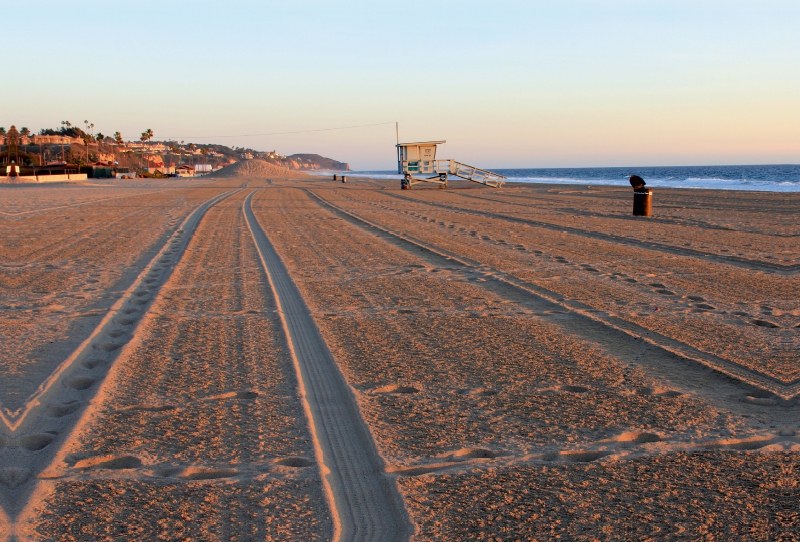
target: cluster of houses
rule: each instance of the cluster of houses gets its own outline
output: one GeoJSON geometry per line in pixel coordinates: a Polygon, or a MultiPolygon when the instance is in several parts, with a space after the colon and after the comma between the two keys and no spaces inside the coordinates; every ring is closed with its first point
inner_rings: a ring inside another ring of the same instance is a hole
{"type": "MultiPolygon", "coordinates": [[[[18,135],[18,145],[60,145],[83,144],[83,139],[57,135],[18,135]]],[[[5,135],[0,135],[0,145],[6,145],[8,136],[4,134],[5,135]]]]}
{"type": "Polygon", "coordinates": [[[159,173],[165,175],[183,177],[191,177],[203,175],[210,173],[214,170],[213,169],[211,164],[205,164],[187,165],[175,166],[174,164],[166,165],[163,163],[148,162],[147,172],[151,174],[159,173]]]}
{"type": "MultiPolygon", "coordinates": [[[[202,148],[192,145],[144,141],[118,143],[110,138],[104,140],[114,148],[97,147],[97,152],[92,153],[93,162],[81,165],[67,163],[63,148],[75,145],[82,146],[87,145],[83,138],[64,135],[20,134],[13,125],[8,134],[0,134],[0,150],[9,145],[21,151],[28,146],[62,146],[61,160],[47,159],[52,150],[44,152],[39,161],[41,165],[13,165],[10,172],[0,171],[0,176],[36,179],[34,182],[65,180],[74,180],[78,178],[130,178],[144,174],[177,177],[193,177],[208,174],[240,159],[262,158],[282,160],[286,158],[276,152],[255,152],[236,148],[234,156],[218,152],[209,147],[202,148]],[[192,156],[192,162],[215,162],[177,165],[173,162],[166,162],[173,155],[192,156]],[[121,155],[130,153],[137,156],[134,160],[122,160],[121,155]],[[119,162],[127,165],[138,162],[138,167],[122,167],[119,162]],[[113,152],[99,152],[103,150],[113,152]]],[[[85,156],[88,160],[89,155],[87,147],[85,156]]],[[[92,141],[89,145],[96,146],[97,142],[92,141]]]]}
{"type": "MultiPolygon", "coordinates": [[[[60,135],[20,135],[17,136],[17,142],[20,146],[35,145],[84,145],[84,140],[78,137],[72,137],[60,135]]],[[[171,152],[171,147],[162,143],[138,142],[125,142],[120,146],[124,148],[120,152],[130,152],[132,153],[139,152],[164,153],[171,152]]],[[[184,146],[180,148],[180,154],[186,154],[201,155],[203,153],[201,148],[190,149],[184,146]]],[[[6,145],[7,141],[7,134],[0,134],[0,146],[6,145]]],[[[225,155],[214,151],[209,150],[206,154],[209,156],[221,157],[225,155]]],[[[107,142],[115,145],[117,144],[107,139],[107,142]]]]}

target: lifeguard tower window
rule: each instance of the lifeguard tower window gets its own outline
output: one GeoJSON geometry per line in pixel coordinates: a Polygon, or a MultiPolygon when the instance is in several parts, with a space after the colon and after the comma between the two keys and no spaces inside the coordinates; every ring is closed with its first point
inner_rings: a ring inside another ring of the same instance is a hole
{"type": "Polygon", "coordinates": [[[401,189],[410,189],[412,185],[424,182],[439,184],[439,188],[447,188],[447,178],[451,175],[471,181],[499,188],[507,178],[498,174],[463,164],[454,160],[436,160],[436,147],[446,141],[431,141],[427,142],[397,143],[398,159],[398,173],[404,175],[401,185],[401,189]],[[421,175],[434,175],[426,178],[415,177],[415,175],[421,175]]]}

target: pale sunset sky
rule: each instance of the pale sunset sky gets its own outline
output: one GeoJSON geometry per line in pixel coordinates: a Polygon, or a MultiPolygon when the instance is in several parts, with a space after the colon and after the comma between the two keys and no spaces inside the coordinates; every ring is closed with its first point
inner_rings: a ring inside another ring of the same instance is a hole
{"type": "Polygon", "coordinates": [[[490,168],[800,163],[800,1],[567,0],[537,1],[300,1],[282,2],[65,1],[17,2],[1,0],[5,45],[1,58],[0,126],[58,127],[63,119],[82,127],[85,118],[106,135],[119,130],[127,140],[151,127],[157,140],[174,139],[202,143],[213,142],[288,153],[310,152],[349,162],[355,170],[394,168],[395,125],[299,134],[241,136],[399,121],[401,141],[448,140],[439,155],[490,168]]]}

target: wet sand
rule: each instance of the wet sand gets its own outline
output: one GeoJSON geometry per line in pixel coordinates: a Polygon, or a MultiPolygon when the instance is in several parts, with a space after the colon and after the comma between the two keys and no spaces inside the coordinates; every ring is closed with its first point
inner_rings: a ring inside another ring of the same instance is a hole
{"type": "Polygon", "coordinates": [[[0,477],[3,533],[27,540],[202,539],[328,540],[340,535],[365,540],[366,520],[358,519],[357,486],[347,484],[347,462],[333,462],[321,452],[335,435],[307,392],[315,377],[299,372],[290,332],[243,208],[251,193],[253,215],[284,265],[311,317],[304,325],[319,333],[357,406],[346,421],[368,428],[379,457],[377,479],[405,503],[395,522],[412,521],[414,540],[677,539],[792,539],[800,527],[797,465],[800,458],[800,294],[797,195],[657,189],[652,219],[630,217],[630,191],[613,188],[510,185],[500,191],[457,182],[451,189],[399,190],[399,183],[349,178],[348,185],[317,179],[242,179],[2,189],[4,345],[0,394],[4,415],[0,477]]]}

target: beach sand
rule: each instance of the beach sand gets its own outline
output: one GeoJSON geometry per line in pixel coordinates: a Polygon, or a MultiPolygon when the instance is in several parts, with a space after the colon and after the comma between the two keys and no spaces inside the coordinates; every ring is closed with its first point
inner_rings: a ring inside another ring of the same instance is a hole
{"type": "Polygon", "coordinates": [[[500,191],[457,181],[449,189],[400,190],[398,182],[351,178],[346,185],[323,178],[248,178],[244,171],[229,178],[2,188],[2,356],[0,450],[0,523],[5,539],[34,540],[298,540],[369,539],[371,506],[385,502],[398,539],[429,540],[729,540],[794,540],[799,536],[800,400],[800,255],[796,214],[800,195],[700,190],[655,190],[653,218],[630,217],[631,191],[616,188],[510,184],[500,191]],[[329,404],[353,404],[337,425],[324,415],[329,404]],[[366,460],[377,465],[361,480],[347,474],[366,460]],[[342,442],[363,427],[368,441],[342,442]],[[365,460],[330,456],[364,450],[365,460]],[[297,289],[279,286],[286,272],[297,289]],[[322,346],[303,354],[315,336],[322,346]],[[320,387],[338,375],[342,386],[320,387]],[[268,258],[271,246],[283,264],[268,258]]]}

